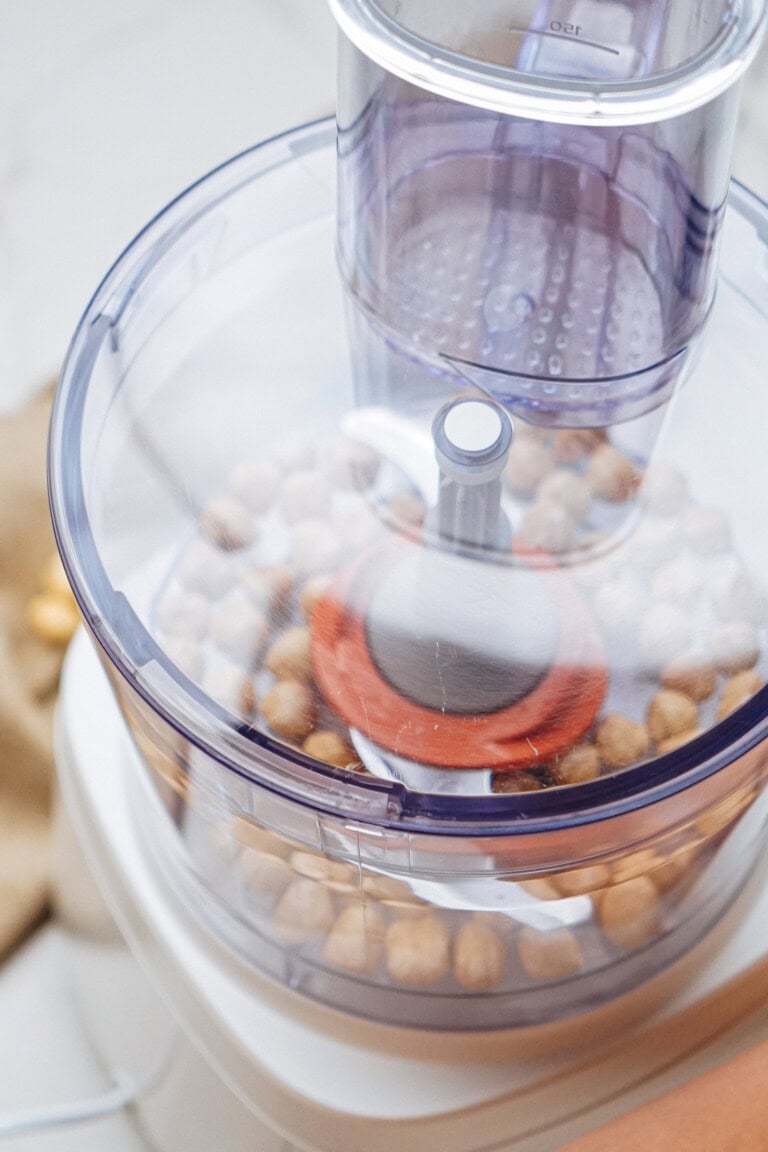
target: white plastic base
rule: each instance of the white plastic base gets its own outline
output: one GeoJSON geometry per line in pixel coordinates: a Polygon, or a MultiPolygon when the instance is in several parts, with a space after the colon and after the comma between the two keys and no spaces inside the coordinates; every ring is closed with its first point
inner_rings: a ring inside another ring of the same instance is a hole
{"type": "Polygon", "coordinates": [[[128,783],[140,769],[106,678],[86,636],[80,634],[69,651],[58,717],[56,755],[67,817],[60,822],[59,904],[75,948],[73,970],[85,1024],[98,1053],[115,1075],[132,1078],[139,1090],[137,1121],[158,1152],[255,1152],[410,1152],[548,1152],[609,1119],[715,1065],[768,1033],[768,884],[756,877],[753,903],[709,963],[683,991],[630,1032],[586,1049],[533,1060],[480,1061],[469,1043],[463,1060],[460,1040],[447,1046],[423,1036],[425,1049],[440,1047],[443,1059],[396,1054],[399,1032],[351,1021],[315,1006],[259,977],[203,932],[166,890],[145,859],[133,823],[128,783]],[[81,851],[97,881],[98,892],[82,866],[81,851]]]}

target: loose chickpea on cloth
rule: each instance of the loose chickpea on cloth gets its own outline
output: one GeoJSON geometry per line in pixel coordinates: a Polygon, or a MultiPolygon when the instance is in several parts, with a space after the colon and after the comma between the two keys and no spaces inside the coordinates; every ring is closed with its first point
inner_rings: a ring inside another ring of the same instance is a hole
{"type": "Polygon", "coordinates": [[[52,770],[52,719],[64,647],[59,609],[67,602],[63,596],[42,605],[43,621],[50,607],[56,641],[44,639],[36,625],[34,597],[43,590],[55,551],[48,509],[45,476],[46,445],[52,389],[47,389],[30,406],[0,418],[0,957],[6,955],[44,915],[47,903],[49,864],[49,805],[52,770]]]}

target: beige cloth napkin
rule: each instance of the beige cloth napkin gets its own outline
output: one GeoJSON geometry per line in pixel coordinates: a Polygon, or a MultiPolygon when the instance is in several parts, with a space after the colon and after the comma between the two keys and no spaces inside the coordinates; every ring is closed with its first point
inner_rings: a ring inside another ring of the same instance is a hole
{"type": "Polygon", "coordinates": [[[24,410],[0,419],[0,958],[8,952],[45,914],[47,895],[49,835],[48,813],[52,762],[51,726],[62,651],[37,638],[27,622],[27,603],[40,586],[41,574],[54,549],[46,496],[45,459],[51,392],[49,388],[24,410]]]}

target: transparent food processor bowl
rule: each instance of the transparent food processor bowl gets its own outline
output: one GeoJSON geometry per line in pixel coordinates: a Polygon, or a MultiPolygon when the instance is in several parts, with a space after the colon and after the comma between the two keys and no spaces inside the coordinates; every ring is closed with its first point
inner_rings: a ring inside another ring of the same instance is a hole
{"type": "Polygon", "coordinates": [[[87,623],[97,642],[141,759],[131,786],[146,850],[193,912],[258,970],[316,1000],[385,1023],[449,1030],[505,1029],[561,1020],[633,991],[689,951],[733,902],[755,865],[765,834],[766,631],[763,460],[764,347],[768,331],[768,210],[742,188],[731,189],[718,293],[692,378],[650,418],[598,426],[543,428],[493,403],[481,388],[433,382],[393,407],[386,376],[363,376],[335,251],[335,126],[323,121],[251,150],[192,187],[140,234],[99,287],[74,338],[56,400],[50,443],[50,491],[57,542],[87,623]]]}

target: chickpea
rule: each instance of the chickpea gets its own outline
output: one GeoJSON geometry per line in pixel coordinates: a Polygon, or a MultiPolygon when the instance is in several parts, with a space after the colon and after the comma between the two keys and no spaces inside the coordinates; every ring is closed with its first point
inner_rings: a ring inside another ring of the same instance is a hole
{"type": "Polygon", "coordinates": [[[234,661],[249,665],[262,646],[267,634],[267,622],[263,613],[239,590],[235,590],[226,597],[215,610],[211,628],[211,637],[218,648],[234,661]]]}
{"type": "Polygon", "coordinates": [[[697,844],[691,844],[679,850],[665,859],[653,872],[653,879],[658,891],[665,892],[669,890],[679,883],[691,869],[695,863],[699,852],[697,844]]]}
{"type": "Polygon", "coordinates": [[[206,596],[211,600],[216,600],[225,594],[231,587],[235,576],[235,569],[232,563],[232,558],[204,539],[195,539],[186,550],[178,569],[178,576],[186,590],[206,596]]]}
{"type": "Polygon", "coordinates": [[[251,678],[241,666],[223,662],[204,674],[201,686],[209,696],[223,707],[233,712],[250,715],[255,711],[256,703],[255,691],[251,678]]]}
{"type": "Polygon", "coordinates": [[[652,595],[657,601],[670,603],[687,609],[698,600],[702,591],[703,579],[700,562],[696,562],[689,554],[683,554],[658,568],[653,575],[652,584],[652,595]]]}
{"type": "Polygon", "coordinates": [[[665,688],[682,693],[699,704],[709,698],[714,693],[717,683],[717,674],[713,666],[699,657],[689,656],[677,658],[667,665],[662,671],[661,680],[665,688]]]}
{"type": "Polygon", "coordinates": [[[677,516],[683,512],[688,502],[687,480],[679,470],[668,465],[660,464],[648,468],[643,475],[640,493],[642,503],[653,513],[662,516],[677,516]]]}
{"type": "Polygon", "coordinates": [[[320,599],[326,594],[332,583],[331,577],[324,575],[317,575],[307,580],[302,589],[300,596],[300,605],[305,617],[309,621],[320,599]]]}
{"type": "Polygon", "coordinates": [[[259,907],[271,909],[287,887],[292,878],[292,872],[286,861],[273,854],[245,847],[239,858],[239,867],[247,894],[259,907]]]}
{"type": "Polygon", "coordinates": [[[607,434],[603,429],[575,428],[573,429],[564,429],[557,432],[555,444],[555,456],[558,461],[566,463],[575,463],[595,451],[598,447],[606,442],[607,434]]]}
{"type": "MultiPolygon", "coordinates": [[[[646,515],[640,520],[628,542],[628,554],[634,567],[641,570],[654,571],[670,557],[674,554],[679,545],[679,532],[675,521],[658,517],[646,515]]],[[[679,589],[674,588],[673,580],[673,597],[679,589]]]]}
{"type": "Polygon", "coordinates": [[[648,707],[646,715],[647,726],[651,739],[657,746],[670,739],[696,728],[699,719],[697,706],[687,695],[670,689],[661,689],[652,699],[648,707]]]}
{"type": "Polygon", "coordinates": [[[469,920],[462,925],[455,937],[453,949],[453,972],[458,983],[463,987],[473,991],[485,991],[497,987],[503,979],[507,960],[506,946],[503,940],[492,927],[476,920],[469,920]]]}
{"type": "Polygon", "coordinates": [[[581,947],[575,935],[567,928],[559,928],[548,931],[540,931],[526,926],[522,930],[518,939],[518,954],[524,969],[531,978],[541,981],[555,981],[571,976],[580,970],[583,964],[583,956],[581,947]]]}
{"type": "Polygon", "coordinates": [[[449,971],[450,933],[444,921],[435,915],[427,914],[396,920],[389,928],[386,934],[387,967],[390,975],[396,982],[416,987],[425,987],[439,982],[449,971]]]}
{"type": "Polygon", "coordinates": [[[287,740],[299,742],[305,740],[310,733],[315,723],[315,704],[310,690],[303,684],[295,680],[284,680],[278,682],[264,697],[261,704],[261,711],[267,723],[276,736],[287,740]]]}
{"type": "Polygon", "coordinates": [[[533,438],[525,438],[515,442],[510,452],[504,475],[509,487],[522,494],[532,495],[538,486],[552,467],[552,454],[544,444],[533,438]]]}
{"type": "Polygon", "coordinates": [[[527,772],[521,770],[512,772],[494,774],[492,782],[492,791],[496,794],[513,794],[541,790],[543,785],[539,778],[527,772]]]}
{"type": "Polygon", "coordinates": [[[668,738],[660,742],[657,747],[657,750],[660,755],[664,755],[676,750],[693,740],[702,734],[702,729],[697,727],[675,735],[668,738]]]}
{"type": "Polygon", "coordinates": [[[595,449],[587,466],[585,476],[586,482],[593,494],[611,502],[622,502],[628,499],[636,489],[640,478],[638,471],[630,459],[609,443],[604,443],[595,449]]]}
{"type": "Polygon", "coordinates": [[[566,551],[572,544],[575,532],[575,524],[571,513],[565,508],[553,502],[537,500],[526,512],[521,525],[521,535],[529,544],[550,552],[557,553],[566,551]]]}
{"type": "Polygon", "coordinates": [[[518,881],[520,887],[528,894],[540,900],[555,900],[560,898],[560,894],[554,884],[553,880],[542,878],[534,878],[534,879],[518,881]]]}
{"type": "Polygon", "coordinates": [[[290,854],[294,846],[292,842],[273,832],[256,824],[251,820],[244,817],[236,817],[231,826],[231,834],[238,843],[259,852],[278,856],[284,859],[290,854]]]}
{"type": "Polygon", "coordinates": [[[279,680],[294,680],[307,683],[313,680],[313,671],[310,633],[306,627],[293,627],[282,632],[273,642],[267,652],[264,663],[267,669],[279,680]]]}
{"type": "Polygon", "coordinates": [[[721,691],[717,709],[717,721],[724,719],[749,699],[764,686],[764,680],[753,670],[746,670],[736,674],[725,683],[721,691]]]}
{"type": "Polygon", "coordinates": [[[332,731],[319,730],[310,734],[302,745],[303,751],[317,759],[337,767],[353,770],[360,766],[359,758],[353,748],[339,735],[332,731]]]}
{"type": "Polygon", "coordinates": [[[680,653],[688,651],[692,640],[692,631],[689,619],[684,611],[672,604],[658,603],[650,607],[641,621],[639,636],[641,654],[647,666],[655,670],[660,669],[678,657],[680,653]]]}
{"type": "Polygon", "coordinates": [[[338,968],[356,974],[372,974],[378,968],[383,950],[385,927],[383,919],[376,909],[369,905],[351,904],[339,914],[328,935],[323,948],[323,955],[326,961],[338,968]]]}
{"type": "Polygon", "coordinates": [[[392,912],[402,917],[410,917],[423,915],[426,909],[426,905],[412,896],[410,900],[395,900],[385,899],[380,902],[383,908],[387,908],[392,912]]]}
{"type": "Polygon", "coordinates": [[[236,551],[251,545],[256,539],[256,528],[250,513],[239,501],[226,497],[209,501],[200,515],[200,530],[205,537],[218,547],[225,551],[236,551]]]}
{"type": "Polygon", "coordinates": [[[562,873],[552,877],[552,882],[561,896],[567,897],[599,891],[608,884],[610,877],[609,869],[604,865],[591,865],[562,873]]]}
{"type": "Polygon", "coordinates": [[[625,950],[633,950],[647,943],[656,934],[659,917],[659,902],[655,886],[649,876],[641,875],[607,889],[603,893],[598,905],[598,915],[604,933],[611,943],[625,950]]]}
{"type": "Polygon", "coordinates": [[[653,849],[640,849],[615,861],[611,868],[611,879],[614,884],[621,884],[627,881],[654,871],[659,865],[661,861],[653,849]]]}
{"type": "Polygon", "coordinates": [[[409,886],[403,882],[387,876],[381,876],[373,874],[365,874],[363,878],[363,892],[374,900],[391,901],[414,902],[414,895],[409,886]]]}
{"type": "Polygon", "coordinates": [[[324,517],[330,514],[332,494],[330,487],[324,475],[318,471],[307,470],[290,473],[283,481],[279,497],[280,510],[287,521],[292,524],[307,518],[324,517]]]}
{"type": "Polygon", "coordinates": [[[284,892],[274,911],[272,924],[276,935],[289,944],[297,944],[306,943],[324,936],[334,921],[334,905],[330,892],[322,885],[302,876],[297,876],[291,882],[284,892]]]}
{"type": "Polygon", "coordinates": [[[576,522],[581,521],[588,513],[592,499],[590,490],[584,479],[571,469],[558,468],[546,475],[539,485],[537,492],[537,500],[556,504],[565,509],[576,522]]]}
{"type": "Polygon", "coordinates": [[[601,721],[597,729],[596,744],[603,761],[609,768],[622,768],[641,760],[648,752],[650,745],[648,733],[643,725],[619,714],[610,714],[601,721]]]}
{"type": "Polygon", "coordinates": [[[751,669],[758,660],[760,649],[757,631],[753,626],[739,621],[733,621],[723,625],[714,632],[710,639],[710,644],[714,662],[719,670],[729,675],[751,669]]]}
{"type": "Polygon", "coordinates": [[[556,759],[552,767],[556,782],[565,785],[585,783],[598,777],[601,771],[601,760],[599,750],[592,744],[581,744],[573,748],[563,756],[556,759]]]}
{"type": "Polygon", "coordinates": [[[324,884],[332,890],[346,892],[355,892],[359,887],[359,871],[351,865],[343,862],[335,861],[323,856],[302,852],[294,852],[289,859],[290,866],[296,873],[324,884]]]}

